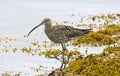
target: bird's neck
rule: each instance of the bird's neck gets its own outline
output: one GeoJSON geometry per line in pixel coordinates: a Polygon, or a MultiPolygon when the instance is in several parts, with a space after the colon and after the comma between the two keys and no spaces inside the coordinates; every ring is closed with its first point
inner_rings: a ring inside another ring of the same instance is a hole
{"type": "Polygon", "coordinates": [[[51,29],[52,25],[50,24],[45,24],[45,32],[47,32],[51,31],[51,29]]]}

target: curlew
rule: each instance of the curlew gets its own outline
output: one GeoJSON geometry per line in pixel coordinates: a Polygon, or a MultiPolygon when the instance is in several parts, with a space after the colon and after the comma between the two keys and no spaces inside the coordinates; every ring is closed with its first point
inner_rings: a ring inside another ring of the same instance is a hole
{"type": "Polygon", "coordinates": [[[59,56],[61,53],[63,57],[63,60],[60,68],[63,68],[63,64],[65,69],[66,62],[65,64],[64,53],[66,50],[66,46],[63,44],[69,41],[71,41],[71,39],[75,37],[84,36],[89,33],[91,29],[80,29],[74,28],[70,26],[62,25],[58,25],[52,26],[51,21],[52,20],[48,18],[44,18],[44,19],[40,24],[35,27],[28,33],[27,38],[31,33],[31,32],[41,25],[45,25],[45,30],[44,28],[45,33],[49,39],[55,43],[60,43],[62,47],[63,51],[57,55],[55,57],[56,59],[58,55],[59,56]]]}

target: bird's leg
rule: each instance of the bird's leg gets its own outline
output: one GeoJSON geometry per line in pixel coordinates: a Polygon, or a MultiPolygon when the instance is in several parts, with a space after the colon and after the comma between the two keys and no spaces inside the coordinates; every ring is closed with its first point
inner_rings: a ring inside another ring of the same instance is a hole
{"type": "Polygon", "coordinates": [[[64,43],[61,43],[62,47],[62,52],[61,52],[55,56],[50,58],[57,58],[55,59],[60,60],[58,57],[61,53],[62,55],[63,60],[60,68],[61,68],[62,70],[63,64],[65,69],[66,64],[64,56],[64,52],[67,50],[65,45],[62,44],[64,43]]]}
{"type": "Polygon", "coordinates": [[[66,49],[66,47],[61,43],[63,49],[64,50],[55,56],[53,57],[49,57],[52,58],[56,58],[57,60],[61,60],[57,57],[62,54],[63,56],[63,54],[66,49]]]}
{"type": "Polygon", "coordinates": [[[63,54],[63,51],[61,52],[55,56],[53,57],[49,57],[52,58],[56,58],[57,60],[61,60],[57,57],[61,54],[63,54]]]}
{"type": "Polygon", "coordinates": [[[66,65],[66,64],[64,56],[64,51],[65,53],[66,49],[65,45],[64,45],[61,43],[63,50],[62,54],[63,60],[60,68],[62,69],[64,63],[64,69],[66,65]]]}

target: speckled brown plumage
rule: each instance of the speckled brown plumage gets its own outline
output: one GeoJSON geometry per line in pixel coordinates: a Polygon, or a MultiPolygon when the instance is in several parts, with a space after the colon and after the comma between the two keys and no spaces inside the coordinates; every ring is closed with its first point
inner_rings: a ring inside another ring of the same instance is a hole
{"type": "Polygon", "coordinates": [[[52,41],[56,43],[65,43],[71,40],[72,38],[80,36],[83,36],[89,33],[91,29],[79,29],[71,27],[72,26],[60,25],[52,26],[51,24],[51,20],[49,18],[45,18],[40,24],[31,30],[27,36],[29,36],[32,31],[41,25],[45,24],[43,25],[45,25],[45,29],[44,30],[48,38],[52,41]]]}
{"type": "Polygon", "coordinates": [[[29,32],[27,36],[29,36],[31,32],[41,25],[45,25],[45,29],[44,30],[48,38],[52,41],[56,43],[60,43],[62,46],[63,52],[62,52],[54,57],[54,58],[58,59],[57,56],[59,56],[61,53],[63,57],[62,56],[63,59],[63,61],[61,67],[62,69],[63,65],[64,63],[64,69],[66,65],[66,63],[64,57],[64,51],[66,51],[66,49],[65,45],[62,44],[65,43],[69,41],[73,38],[76,37],[83,36],[89,33],[91,29],[79,29],[71,27],[72,26],[60,25],[52,26],[51,21],[49,18],[45,18],[40,24],[35,27],[29,32]]]}

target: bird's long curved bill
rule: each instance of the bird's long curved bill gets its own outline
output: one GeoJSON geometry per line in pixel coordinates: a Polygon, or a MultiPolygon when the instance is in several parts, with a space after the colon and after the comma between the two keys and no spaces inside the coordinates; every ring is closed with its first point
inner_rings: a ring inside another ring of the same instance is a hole
{"type": "Polygon", "coordinates": [[[41,25],[43,24],[41,22],[40,24],[33,28],[27,35],[27,38],[31,33],[33,31],[41,25]]]}

